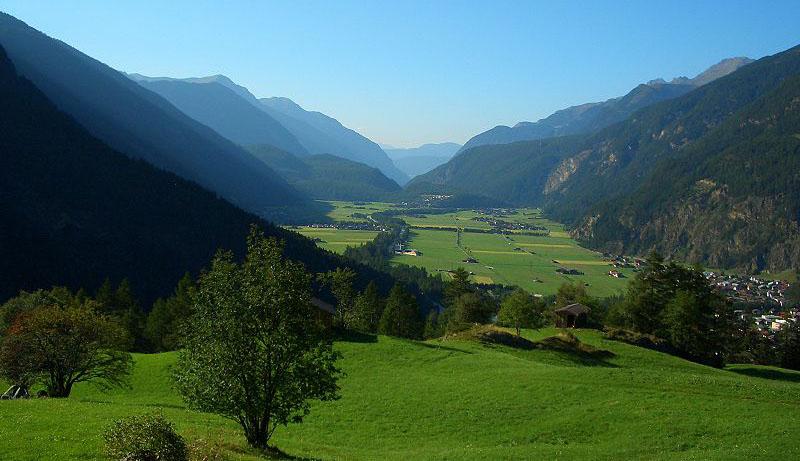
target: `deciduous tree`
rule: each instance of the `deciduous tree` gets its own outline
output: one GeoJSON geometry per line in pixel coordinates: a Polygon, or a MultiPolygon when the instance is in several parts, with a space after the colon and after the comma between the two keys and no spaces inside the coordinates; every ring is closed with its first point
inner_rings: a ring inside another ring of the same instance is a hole
{"type": "Polygon", "coordinates": [[[40,306],[17,316],[0,343],[0,368],[9,379],[15,374],[24,373],[30,382],[41,382],[46,386],[48,394],[53,397],[68,397],[74,385],[79,382],[91,382],[103,388],[124,385],[132,365],[132,358],[128,353],[120,350],[127,345],[126,333],[118,324],[107,317],[97,313],[90,303],[82,305],[62,307],[55,305],[40,306]]]}
{"type": "Polygon", "coordinates": [[[502,301],[498,315],[498,323],[515,328],[517,336],[520,336],[520,328],[530,328],[537,329],[543,327],[546,322],[546,318],[544,314],[545,308],[544,303],[531,295],[520,288],[517,288],[502,301]]]}
{"type": "Polygon", "coordinates": [[[311,400],[330,400],[338,397],[337,379],[341,372],[336,366],[337,356],[316,317],[316,309],[311,303],[311,278],[301,264],[283,259],[281,244],[273,239],[266,239],[255,226],[248,237],[246,258],[242,263],[236,263],[231,252],[220,251],[213,260],[210,270],[200,276],[185,340],[175,371],[176,386],[191,408],[221,415],[240,423],[249,445],[264,449],[278,426],[300,421],[309,413],[311,400]]]}

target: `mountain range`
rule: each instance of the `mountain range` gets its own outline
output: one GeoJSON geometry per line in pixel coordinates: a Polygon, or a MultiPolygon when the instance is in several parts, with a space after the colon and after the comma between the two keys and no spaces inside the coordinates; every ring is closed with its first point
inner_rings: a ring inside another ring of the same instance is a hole
{"type": "Polygon", "coordinates": [[[281,177],[242,148],[179,110],[160,96],[144,88],[121,73],[65,44],[47,36],[9,15],[0,12],[0,41],[19,73],[34,83],[61,110],[73,117],[92,134],[114,149],[195,182],[248,211],[273,220],[294,221],[315,212],[313,203],[292,187],[281,177]]]}
{"type": "Polygon", "coordinates": [[[653,249],[671,257],[716,267],[738,268],[749,271],[791,269],[800,258],[800,169],[800,119],[800,46],[760,59],[676,97],[644,106],[622,121],[592,133],[470,148],[437,169],[412,181],[406,189],[417,194],[431,192],[482,196],[504,204],[541,206],[549,216],[566,224],[575,236],[593,248],[622,253],[645,254],[653,249]]]}
{"type": "MultiPolygon", "coordinates": [[[[296,132],[305,133],[305,140],[312,139],[316,144],[305,143],[308,147],[322,149],[324,145],[333,146],[340,145],[332,137],[315,128],[297,132],[296,127],[305,123],[278,112],[276,116],[280,122],[271,115],[274,111],[258,100],[245,88],[237,85],[225,76],[185,79],[145,77],[139,74],[129,74],[130,77],[146,88],[162,96],[179,109],[194,119],[213,129],[230,140],[244,147],[302,193],[311,198],[323,200],[383,200],[400,191],[401,187],[394,181],[388,178],[378,169],[348,158],[353,155],[337,156],[330,154],[311,154],[284,125],[296,132]]],[[[338,123],[328,122],[326,129],[336,131],[338,123]]],[[[381,149],[380,154],[391,163],[381,149]]]]}
{"type": "Polygon", "coordinates": [[[397,168],[378,145],[353,130],[345,127],[335,119],[319,112],[307,111],[288,98],[278,97],[257,99],[247,88],[237,84],[224,75],[180,79],[165,77],[149,77],[134,73],[127,75],[146,88],[164,97],[184,112],[240,145],[270,145],[299,156],[329,154],[380,169],[385,175],[400,184],[405,184],[409,178],[397,168]]]}
{"type": "Polygon", "coordinates": [[[462,147],[461,152],[471,148],[483,145],[500,144],[593,132],[623,120],[627,118],[636,111],[660,101],[674,98],[687,93],[698,87],[730,73],[742,66],[752,62],[751,58],[737,57],[723,60],[693,78],[680,77],[667,82],[662,79],[652,80],[647,83],[639,85],[624,96],[601,102],[586,103],[560,110],[547,117],[536,122],[521,122],[512,127],[498,126],[473,137],[462,147]]]}
{"type": "Polygon", "coordinates": [[[0,241],[3,256],[0,261],[0,300],[16,295],[20,289],[29,290],[58,285],[95,290],[107,277],[114,281],[129,278],[140,299],[146,303],[172,292],[176,283],[186,271],[197,273],[207,264],[219,247],[229,249],[240,255],[244,253],[245,237],[251,224],[258,224],[266,235],[281,238],[285,243],[285,255],[304,263],[310,271],[324,271],[343,266],[353,266],[365,280],[377,280],[389,286],[388,277],[318,248],[311,240],[271,224],[238,208],[192,182],[117,151],[90,133],[73,118],[60,110],[28,80],[17,75],[14,66],[0,46],[0,133],[0,241]]]}

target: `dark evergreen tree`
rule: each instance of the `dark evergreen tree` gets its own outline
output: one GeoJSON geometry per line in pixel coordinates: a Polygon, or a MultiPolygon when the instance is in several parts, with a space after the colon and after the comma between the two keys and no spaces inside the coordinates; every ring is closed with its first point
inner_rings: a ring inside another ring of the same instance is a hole
{"type": "Polygon", "coordinates": [[[779,345],[780,366],[795,370],[800,370],[800,321],[790,322],[779,335],[780,347],[779,345]]]}
{"type": "Polygon", "coordinates": [[[387,299],[386,304],[379,323],[379,332],[384,335],[416,339],[420,338],[422,334],[422,323],[420,317],[419,308],[416,300],[413,295],[406,290],[401,284],[397,283],[391,290],[387,299]]]}
{"type": "Polygon", "coordinates": [[[369,333],[373,333],[377,331],[378,325],[383,309],[383,301],[380,296],[377,285],[371,281],[363,292],[357,296],[354,307],[352,322],[352,328],[356,330],[369,333]]]}
{"type": "Polygon", "coordinates": [[[153,351],[167,351],[176,350],[180,343],[184,323],[191,314],[192,299],[195,289],[194,282],[189,273],[186,273],[183,278],[179,281],[174,293],[169,298],[156,300],[147,318],[144,335],[153,351]]]}
{"type": "Polygon", "coordinates": [[[438,310],[433,309],[427,314],[422,336],[426,339],[440,338],[444,334],[444,330],[443,326],[440,321],[440,316],[438,310]]]}

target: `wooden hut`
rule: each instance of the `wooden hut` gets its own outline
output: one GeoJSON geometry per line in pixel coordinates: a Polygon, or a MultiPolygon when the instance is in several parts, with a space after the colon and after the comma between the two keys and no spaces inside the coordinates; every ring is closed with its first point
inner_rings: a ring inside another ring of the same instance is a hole
{"type": "Polygon", "coordinates": [[[556,327],[563,328],[574,328],[584,326],[587,324],[588,319],[591,309],[583,304],[578,303],[574,303],[554,311],[556,318],[556,327]]]}

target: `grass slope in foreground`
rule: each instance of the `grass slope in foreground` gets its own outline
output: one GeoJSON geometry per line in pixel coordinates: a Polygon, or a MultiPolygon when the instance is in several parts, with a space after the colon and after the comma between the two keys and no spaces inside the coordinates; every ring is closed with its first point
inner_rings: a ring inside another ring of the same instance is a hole
{"type": "MultiPolygon", "coordinates": [[[[342,400],[316,405],[304,424],[279,429],[272,443],[295,456],[325,459],[678,459],[794,459],[800,455],[794,431],[800,402],[800,373],[760,367],[739,366],[728,370],[712,369],[644,349],[601,339],[598,332],[582,331],[577,334],[584,342],[615,353],[612,358],[587,360],[551,351],[525,351],[464,341],[417,342],[378,337],[375,342],[339,342],[336,347],[344,354],[341,364],[348,375],[342,380],[342,400]]],[[[257,459],[234,424],[218,417],[187,411],[169,384],[167,367],[175,361],[174,353],[138,356],[131,389],[102,394],[82,384],[68,400],[0,401],[0,459],[33,460],[103,459],[101,429],[117,417],[162,409],[184,436],[222,440],[233,459],[257,459]]],[[[532,339],[556,333],[552,330],[524,333],[532,339]]]]}

